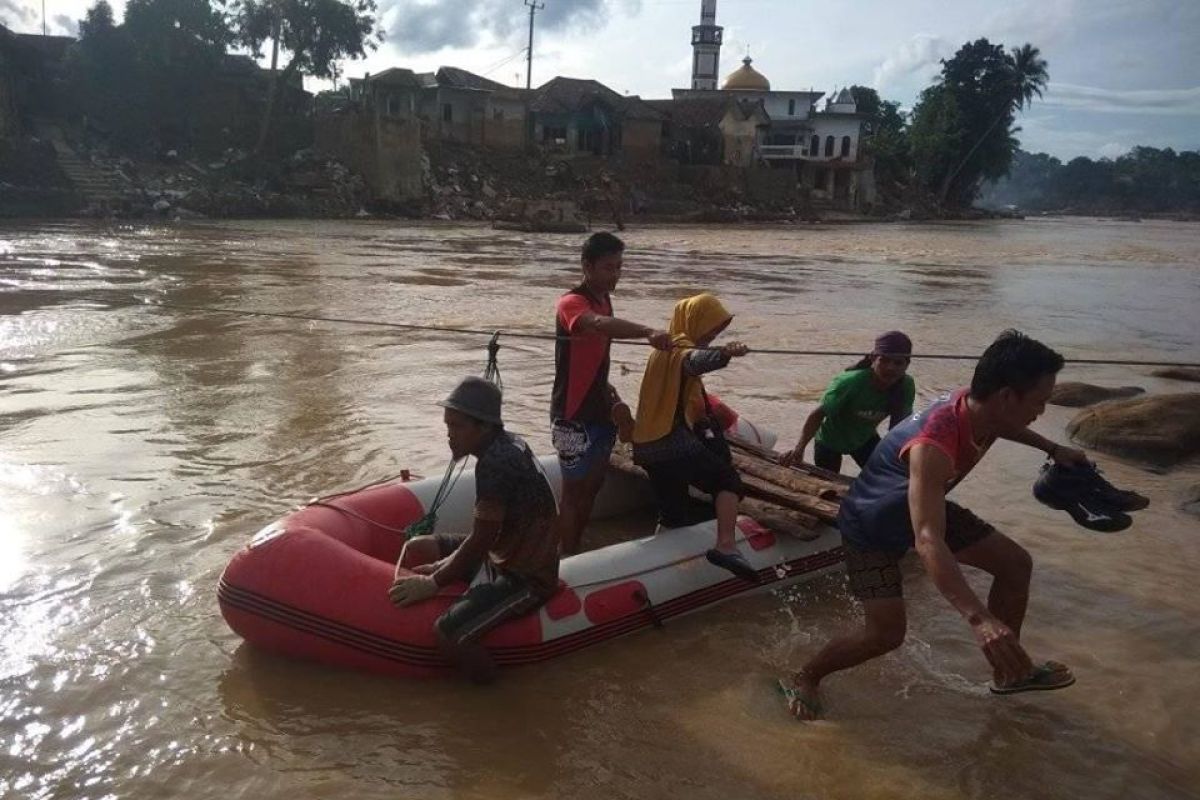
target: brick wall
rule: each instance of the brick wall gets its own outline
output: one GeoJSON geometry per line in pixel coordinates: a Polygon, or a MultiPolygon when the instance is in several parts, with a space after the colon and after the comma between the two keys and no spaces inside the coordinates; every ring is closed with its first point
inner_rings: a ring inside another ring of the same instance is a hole
{"type": "Polygon", "coordinates": [[[663,126],[661,121],[653,120],[625,120],[622,126],[621,141],[621,150],[627,158],[636,160],[654,159],[660,156],[663,138],[662,134],[663,126]]]}
{"type": "Polygon", "coordinates": [[[340,113],[318,114],[315,123],[315,150],[339,159],[363,176],[374,198],[393,202],[423,197],[421,127],[417,120],[377,116],[371,113],[352,110],[340,113]]]}

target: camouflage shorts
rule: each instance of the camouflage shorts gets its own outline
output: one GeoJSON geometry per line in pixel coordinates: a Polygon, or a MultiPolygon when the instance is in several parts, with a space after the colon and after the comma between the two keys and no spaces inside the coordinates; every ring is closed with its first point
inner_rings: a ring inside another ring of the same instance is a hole
{"type": "MultiPolygon", "coordinates": [[[[859,600],[880,598],[903,597],[903,580],[899,563],[906,551],[870,549],[856,546],[842,539],[846,554],[846,566],[851,592],[859,600]]],[[[969,510],[951,502],[946,503],[946,542],[952,552],[957,552],[985,538],[995,531],[994,527],[969,510]]]]}

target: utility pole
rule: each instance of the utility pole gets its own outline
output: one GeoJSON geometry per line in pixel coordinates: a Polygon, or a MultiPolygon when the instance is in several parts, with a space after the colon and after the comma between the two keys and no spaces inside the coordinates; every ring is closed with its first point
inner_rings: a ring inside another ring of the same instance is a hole
{"type": "Polygon", "coordinates": [[[45,0],[42,0],[42,7],[43,37],[47,36],[46,16],[45,7],[45,0]]]}
{"type": "Polygon", "coordinates": [[[525,5],[529,8],[529,31],[527,57],[527,72],[526,89],[531,89],[531,80],[533,48],[534,20],[537,11],[545,8],[544,3],[537,3],[536,0],[524,0],[525,5]]]}

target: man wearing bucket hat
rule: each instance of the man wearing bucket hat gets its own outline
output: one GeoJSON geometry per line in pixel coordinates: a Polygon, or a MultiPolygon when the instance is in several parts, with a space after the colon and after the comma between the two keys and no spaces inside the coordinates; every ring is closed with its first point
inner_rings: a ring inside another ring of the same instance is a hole
{"type": "Polygon", "coordinates": [[[472,586],[435,621],[436,638],[443,653],[477,683],[490,682],[496,668],[487,650],[478,643],[483,635],[509,619],[529,613],[544,603],[557,589],[559,561],[554,527],[556,508],[553,492],[527,444],[503,428],[500,389],[480,377],[467,377],[442,402],[449,446],[455,461],[470,455],[476,456],[474,521],[471,534],[438,534],[414,537],[405,544],[397,565],[396,578],[388,594],[397,606],[407,606],[432,598],[442,587],[457,581],[471,582],[472,586]]]}
{"type": "Polygon", "coordinates": [[[815,440],[813,456],[816,466],[836,472],[841,470],[843,455],[849,455],[861,469],[880,441],[877,429],[880,422],[889,418],[891,428],[912,413],[915,396],[915,381],[906,372],[912,353],[912,342],[903,332],[892,330],[879,335],[870,354],[833,379],[826,390],[818,407],[812,411],[804,423],[800,440],[793,450],[784,454],[781,460],[784,465],[802,462],[809,442],[815,440]]]}

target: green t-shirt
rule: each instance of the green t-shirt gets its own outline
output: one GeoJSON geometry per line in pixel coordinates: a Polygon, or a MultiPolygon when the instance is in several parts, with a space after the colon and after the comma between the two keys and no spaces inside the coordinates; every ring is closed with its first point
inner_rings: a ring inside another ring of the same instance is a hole
{"type": "MultiPolygon", "coordinates": [[[[888,418],[887,394],[874,386],[870,368],[843,372],[833,379],[822,398],[821,405],[825,417],[815,439],[826,447],[844,454],[852,453],[868,441],[875,432],[880,422],[888,418]]],[[[912,412],[915,395],[915,380],[907,374],[902,379],[903,410],[907,414],[912,412]]]]}

